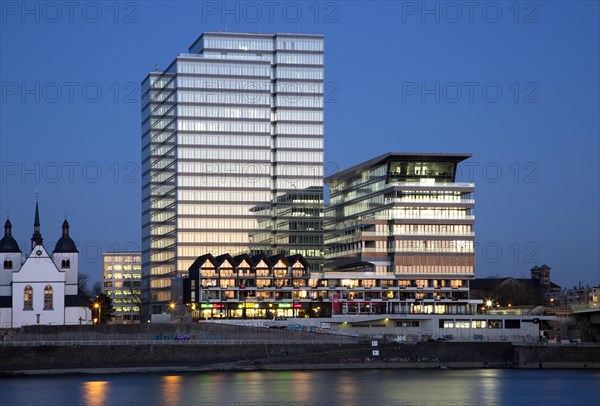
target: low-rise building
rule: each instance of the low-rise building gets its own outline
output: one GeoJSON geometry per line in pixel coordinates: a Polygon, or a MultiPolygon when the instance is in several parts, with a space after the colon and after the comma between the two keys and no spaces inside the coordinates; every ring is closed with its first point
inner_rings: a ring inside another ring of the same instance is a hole
{"type": "Polygon", "coordinates": [[[311,279],[307,261],[300,255],[287,256],[277,255],[269,257],[263,255],[251,256],[244,254],[233,257],[228,254],[213,257],[210,253],[199,257],[189,269],[189,276],[184,285],[184,300],[194,318],[259,318],[327,316],[327,306],[323,303],[328,294],[315,286],[316,280],[311,279]]]}

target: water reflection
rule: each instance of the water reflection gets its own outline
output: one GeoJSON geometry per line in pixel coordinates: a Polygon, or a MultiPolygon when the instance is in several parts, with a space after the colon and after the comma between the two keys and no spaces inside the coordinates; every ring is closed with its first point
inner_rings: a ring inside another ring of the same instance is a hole
{"type": "Polygon", "coordinates": [[[162,388],[164,404],[169,405],[174,405],[179,404],[180,396],[182,388],[181,389],[182,376],[172,375],[168,375],[163,377],[162,382],[162,388]]]}
{"type": "Polygon", "coordinates": [[[82,382],[83,401],[87,405],[94,406],[99,405],[97,406],[105,405],[107,402],[110,383],[106,381],[89,381],[87,382],[82,382]]]}
{"type": "Polygon", "coordinates": [[[296,371],[291,374],[291,380],[292,384],[291,389],[291,397],[294,401],[304,403],[308,403],[314,400],[313,397],[314,397],[312,389],[313,385],[312,378],[311,380],[312,375],[310,372],[302,371],[296,371]]]}
{"type": "Polygon", "coordinates": [[[1,404],[84,404],[88,406],[120,404],[152,405],[156,404],[171,405],[264,405],[268,404],[291,405],[391,405],[498,405],[522,405],[526,404],[550,406],[600,405],[600,371],[578,370],[491,370],[382,370],[224,372],[167,374],[77,375],[53,376],[3,377],[1,383],[1,404]],[[68,390],[74,387],[81,390],[68,390]]]}

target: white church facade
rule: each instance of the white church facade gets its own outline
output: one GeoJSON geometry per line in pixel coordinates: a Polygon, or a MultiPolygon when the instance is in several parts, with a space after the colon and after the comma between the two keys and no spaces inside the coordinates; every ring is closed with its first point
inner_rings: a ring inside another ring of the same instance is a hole
{"type": "Polygon", "coordinates": [[[39,209],[36,201],[34,232],[31,239],[31,252],[24,258],[18,244],[12,235],[12,224],[8,218],[4,225],[4,236],[0,241],[0,328],[11,328],[29,325],[50,325],[89,324],[91,320],[90,310],[78,299],[78,251],[74,242],[69,235],[69,224],[65,218],[62,227],[62,234],[51,255],[45,248],[40,230],[39,209]]]}

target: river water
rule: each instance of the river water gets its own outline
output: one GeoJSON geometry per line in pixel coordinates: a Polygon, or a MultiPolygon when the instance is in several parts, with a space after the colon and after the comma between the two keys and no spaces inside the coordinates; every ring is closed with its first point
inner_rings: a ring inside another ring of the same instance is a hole
{"type": "Polygon", "coordinates": [[[72,405],[165,405],[254,406],[354,405],[427,406],[595,406],[600,405],[600,370],[523,370],[501,369],[466,370],[415,370],[380,370],[223,372],[140,374],[105,374],[8,377],[0,378],[0,404],[17,406],[72,405]]]}

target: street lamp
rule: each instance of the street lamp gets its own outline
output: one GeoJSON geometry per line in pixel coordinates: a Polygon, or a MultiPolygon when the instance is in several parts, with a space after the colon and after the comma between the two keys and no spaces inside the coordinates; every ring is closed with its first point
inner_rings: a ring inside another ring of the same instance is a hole
{"type": "Polygon", "coordinates": [[[101,307],[99,303],[97,302],[95,303],[94,304],[94,308],[98,310],[98,324],[101,324],[101,307]]]}
{"type": "Polygon", "coordinates": [[[169,308],[171,312],[172,319],[173,321],[174,315],[174,311],[176,306],[174,302],[172,302],[169,304],[169,308]]]}

